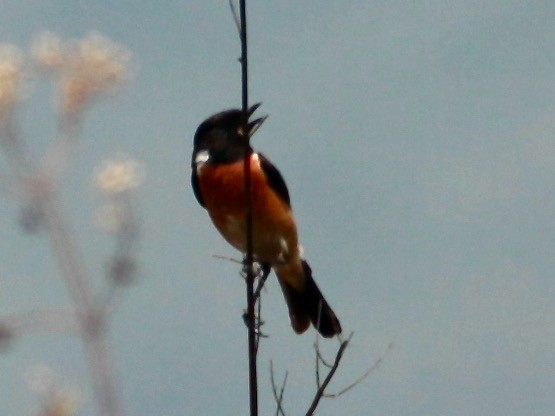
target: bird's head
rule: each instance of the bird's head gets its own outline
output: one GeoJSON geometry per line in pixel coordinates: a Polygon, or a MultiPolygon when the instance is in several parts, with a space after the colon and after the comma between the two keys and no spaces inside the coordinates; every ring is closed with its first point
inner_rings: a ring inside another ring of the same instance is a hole
{"type": "Polygon", "coordinates": [[[236,109],[231,109],[220,112],[211,116],[201,123],[196,132],[194,138],[194,153],[207,152],[207,156],[211,159],[212,163],[224,163],[238,160],[243,157],[246,145],[250,150],[249,139],[265,120],[267,116],[260,117],[250,121],[249,120],[252,115],[261,104],[257,103],[249,108],[247,115],[247,132],[244,131],[243,111],[236,109]]]}

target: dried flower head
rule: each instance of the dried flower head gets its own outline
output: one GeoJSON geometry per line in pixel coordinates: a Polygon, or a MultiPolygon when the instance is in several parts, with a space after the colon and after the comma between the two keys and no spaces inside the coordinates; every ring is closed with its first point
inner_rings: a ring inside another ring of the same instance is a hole
{"type": "Polygon", "coordinates": [[[100,93],[110,90],[128,76],[131,55],[128,50],[97,33],[91,33],[88,37],[78,42],[69,49],[66,57],[61,86],[62,94],[62,108],[65,113],[78,113],[90,100],[100,93]]]}
{"type": "Polygon", "coordinates": [[[71,416],[76,414],[81,400],[79,392],[75,390],[75,384],[70,388],[65,387],[62,379],[53,369],[46,365],[40,364],[29,369],[24,375],[25,380],[28,386],[38,397],[41,403],[40,408],[37,414],[41,416],[71,416]]]}
{"type": "Polygon", "coordinates": [[[64,46],[60,38],[52,32],[44,32],[36,38],[31,47],[32,55],[39,65],[47,69],[59,69],[65,64],[65,55],[64,46]]]}
{"type": "Polygon", "coordinates": [[[58,376],[54,370],[46,365],[40,364],[31,368],[24,373],[24,378],[30,390],[39,395],[45,395],[50,393],[58,382],[58,376]]]}
{"type": "Polygon", "coordinates": [[[19,99],[18,90],[23,73],[22,70],[22,64],[23,62],[22,55],[19,49],[12,45],[4,44],[0,44],[0,121],[8,117],[12,110],[15,103],[19,99]]]}
{"type": "Polygon", "coordinates": [[[67,392],[57,391],[48,398],[46,403],[43,409],[39,414],[42,416],[72,416],[77,414],[78,406],[78,399],[73,395],[67,392]]]}
{"type": "Polygon", "coordinates": [[[103,192],[110,195],[119,194],[137,187],[141,184],[144,178],[144,173],[140,164],[134,160],[126,159],[119,160],[106,161],[95,175],[96,186],[103,192]]]}

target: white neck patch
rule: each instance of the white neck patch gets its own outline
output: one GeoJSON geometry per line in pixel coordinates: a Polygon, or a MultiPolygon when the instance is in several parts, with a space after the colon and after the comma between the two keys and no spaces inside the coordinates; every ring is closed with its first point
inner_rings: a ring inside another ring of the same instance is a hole
{"type": "Polygon", "coordinates": [[[202,150],[197,153],[195,157],[195,161],[196,169],[197,173],[199,173],[203,166],[208,162],[210,158],[209,155],[209,151],[205,150],[202,150]]]}
{"type": "Polygon", "coordinates": [[[259,158],[258,153],[254,152],[251,157],[251,160],[258,166],[260,166],[260,162],[259,158]]]}

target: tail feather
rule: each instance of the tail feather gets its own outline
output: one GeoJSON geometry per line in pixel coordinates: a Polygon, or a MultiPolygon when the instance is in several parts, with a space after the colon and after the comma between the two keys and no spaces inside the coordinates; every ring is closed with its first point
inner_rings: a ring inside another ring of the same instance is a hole
{"type": "Polygon", "coordinates": [[[282,279],[278,279],[287,302],[292,326],[296,333],[302,333],[306,331],[311,323],[323,337],[329,338],[341,333],[341,326],[334,312],[326,301],[312,277],[312,272],[310,266],[303,259],[302,264],[305,284],[302,291],[300,291],[289,284],[282,279]]]}

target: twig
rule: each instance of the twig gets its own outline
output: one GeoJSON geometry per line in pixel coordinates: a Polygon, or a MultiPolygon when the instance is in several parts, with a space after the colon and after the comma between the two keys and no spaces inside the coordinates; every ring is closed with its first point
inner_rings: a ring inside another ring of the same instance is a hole
{"type": "Polygon", "coordinates": [[[137,271],[137,264],[134,256],[134,252],[137,239],[137,235],[139,231],[138,224],[133,211],[131,194],[124,192],[116,196],[118,205],[125,213],[121,224],[118,228],[114,253],[110,260],[107,268],[106,275],[108,282],[104,290],[98,293],[94,304],[99,312],[106,316],[113,313],[117,304],[117,295],[121,292],[121,288],[131,284],[137,271]]]}
{"type": "Polygon", "coordinates": [[[235,5],[233,0],[229,0],[229,4],[234,21],[239,34],[240,37],[241,35],[241,21],[236,9],[235,5]]]}
{"type": "Polygon", "coordinates": [[[63,175],[68,171],[71,163],[71,158],[75,150],[79,133],[82,127],[82,115],[78,114],[61,114],[58,123],[56,140],[52,144],[42,159],[37,169],[45,178],[47,178],[53,189],[57,188],[63,175]]]}
{"type": "Polygon", "coordinates": [[[319,387],[311,404],[305,416],[310,416],[314,414],[314,412],[318,405],[322,397],[324,397],[325,390],[333,377],[338,367],[344,352],[348,345],[353,334],[352,332],[347,340],[341,342],[340,346],[336,355],[334,363],[323,382],[319,387]]]}
{"type": "Polygon", "coordinates": [[[321,386],[320,381],[320,364],[321,360],[322,362],[324,361],[319,358],[321,357],[319,349],[319,336],[317,331],[316,333],[315,338],[314,348],[316,352],[315,357],[315,367],[316,385],[318,389],[321,386]]]}
{"type": "Polygon", "coordinates": [[[100,410],[100,414],[104,416],[116,416],[121,414],[120,404],[114,371],[114,365],[111,352],[104,333],[101,330],[100,333],[89,338],[85,338],[84,346],[87,353],[87,358],[89,369],[93,383],[94,393],[100,410]]]}
{"type": "Polygon", "coordinates": [[[255,300],[258,300],[260,296],[261,291],[264,287],[265,283],[268,278],[270,273],[271,273],[271,269],[269,266],[265,265],[261,265],[262,275],[259,277],[258,284],[254,293],[255,300]]]}
{"type": "Polygon", "coordinates": [[[278,394],[277,389],[275,382],[273,367],[273,363],[270,359],[270,372],[272,389],[277,406],[275,416],[286,416],[282,406],[283,398],[284,393],[288,375],[288,372],[286,371],[282,385],[278,394]]]}
{"type": "Polygon", "coordinates": [[[331,369],[332,365],[328,363],[324,358],[320,352],[319,345],[319,336],[318,331],[321,318],[322,302],[320,302],[319,307],[317,323],[318,323],[315,338],[314,348],[316,353],[315,356],[316,361],[315,364],[315,368],[316,384],[318,389],[320,386],[320,363],[324,364],[327,367],[331,369]]]}
{"type": "Polygon", "coordinates": [[[76,311],[83,313],[91,308],[91,290],[88,284],[91,280],[86,273],[83,265],[80,260],[81,256],[77,253],[75,243],[72,239],[64,221],[65,215],[61,211],[61,203],[51,197],[46,201],[44,201],[44,208],[45,222],[54,252],[55,257],[58,261],[61,274],[66,286],[73,301],[76,311]]]}
{"type": "Polygon", "coordinates": [[[336,398],[342,395],[353,388],[360,383],[365,379],[382,363],[386,356],[390,351],[393,347],[393,343],[390,343],[385,351],[374,363],[369,369],[352,383],[346,387],[336,393],[324,394],[324,397],[329,398],[336,398]]]}
{"type": "Polygon", "coordinates": [[[215,254],[213,254],[212,257],[218,259],[222,260],[226,260],[237,264],[243,264],[243,262],[237,259],[227,256],[215,254]]]}
{"type": "Polygon", "coordinates": [[[0,326],[7,328],[14,334],[29,332],[63,333],[78,334],[80,329],[73,314],[63,310],[42,310],[40,311],[31,311],[23,313],[0,316],[0,326]]]}
{"type": "MultiPolygon", "coordinates": [[[[320,349],[316,349],[316,357],[318,361],[322,363],[326,367],[331,369],[333,366],[333,364],[327,362],[319,350],[320,349]]],[[[318,346],[316,343],[316,347],[318,346]]]]}
{"type": "Polygon", "coordinates": [[[256,352],[258,352],[259,345],[260,341],[260,338],[267,338],[268,336],[264,334],[263,334],[261,329],[263,324],[265,323],[261,318],[261,311],[262,307],[261,303],[261,297],[260,297],[255,298],[255,299],[257,311],[256,314],[256,321],[255,319],[256,327],[256,352]]]}

